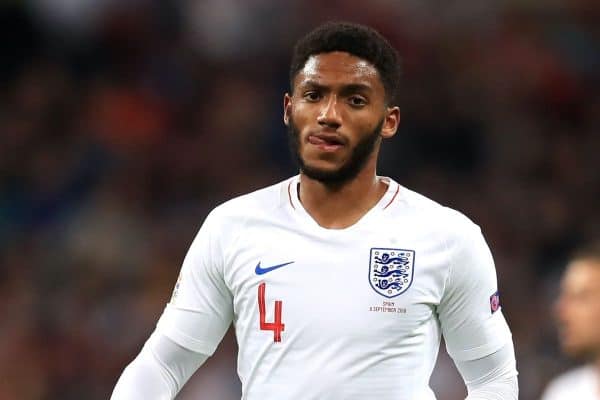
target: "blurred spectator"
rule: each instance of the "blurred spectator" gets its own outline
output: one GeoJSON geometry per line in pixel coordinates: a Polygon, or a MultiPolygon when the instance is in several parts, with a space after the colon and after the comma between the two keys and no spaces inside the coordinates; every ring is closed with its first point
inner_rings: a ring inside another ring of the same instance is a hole
{"type": "Polygon", "coordinates": [[[562,350],[572,357],[580,358],[585,364],[567,372],[554,379],[545,390],[542,399],[547,400],[559,400],[575,398],[582,400],[597,400],[600,396],[600,328],[596,322],[600,316],[600,241],[580,250],[571,258],[561,283],[561,292],[556,307],[557,318],[562,350]]]}

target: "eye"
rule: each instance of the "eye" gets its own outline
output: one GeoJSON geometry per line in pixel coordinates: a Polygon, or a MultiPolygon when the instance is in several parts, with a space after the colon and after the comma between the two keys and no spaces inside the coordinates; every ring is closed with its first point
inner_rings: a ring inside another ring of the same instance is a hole
{"type": "Polygon", "coordinates": [[[362,107],[366,105],[367,104],[367,100],[363,97],[362,96],[354,95],[355,96],[350,96],[348,100],[351,106],[356,107],[362,107]]]}
{"type": "Polygon", "coordinates": [[[305,92],[303,96],[304,98],[305,99],[310,102],[314,102],[318,101],[321,97],[320,93],[319,93],[316,91],[307,91],[309,92],[305,92]]]}

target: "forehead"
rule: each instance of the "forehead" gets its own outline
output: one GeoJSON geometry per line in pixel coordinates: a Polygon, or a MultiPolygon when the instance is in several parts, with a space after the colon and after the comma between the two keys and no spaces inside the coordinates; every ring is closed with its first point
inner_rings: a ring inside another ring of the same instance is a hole
{"type": "Polygon", "coordinates": [[[295,85],[301,85],[308,82],[316,82],[320,84],[361,84],[369,86],[376,90],[383,90],[383,86],[378,72],[374,65],[365,60],[345,52],[337,52],[323,53],[312,55],[308,58],[304,66],[298,73],[295,79],[295,85]]]}
{"type": "Polygon", "coordinates": [[[587,290],[589,289],[600,293],[600,260],[589,260],[583,259],[574,261],[568,265],[567,271],[563,280],[563,286],[565,289],[578,290],[587,290]]]}

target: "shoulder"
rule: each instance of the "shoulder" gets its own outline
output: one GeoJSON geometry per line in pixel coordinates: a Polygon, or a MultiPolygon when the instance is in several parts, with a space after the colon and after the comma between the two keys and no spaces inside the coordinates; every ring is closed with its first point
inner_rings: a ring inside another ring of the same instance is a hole
{"type": "Polygon", "coordinates": [[[410,225],[427,235],[427,239],[436,242],[443,253],[448,276],[453,275],[451,283],[460,285],[469,284],[476,285],[484,281],[494,282],[496,278],[494,262],[490,249],[478,225],[461,212],[432,200],[425,196],[409,189],[401,187],[400,191],[401,195],[400,203],[397,208],[403,218],[413,219],[410,225]]]}
{"type": "Polygon", "coordinates": [[[469,218],[461,212],[450,207],[441,204],[423,195],[405,187],[400,186],[399,200],[400,204],[399,208],[406,216],[416,218],[418,223],[425,224],[431,229],[444,236],[445,240],[455,241],[465,237],[470,237],[474,234],[480,233],[480,227],[469,218]]]}
{"type": "Polygon", "coordinates": [[[288,187],[294,178],[292,177],[280,182],[228,200],[214,208],[207,217],[206,223],[222,225],[224,224],[231,228],[232,226],[243,225],[249,220],[259,218],[266,216],[272,216],[286,205],[288,200],[288,187]]]}
{"type": "Polygon", "coordinates": [[[586,391],[588,388],[593,389],[595,372],[592,366],[588,365],[576,368],[575,368],[560,375],[553,379],[546,388],[542,397],[543,400],[557,400],[570,398],[577,393],[572,392],[575,390],[579,390],[586,391]]]}

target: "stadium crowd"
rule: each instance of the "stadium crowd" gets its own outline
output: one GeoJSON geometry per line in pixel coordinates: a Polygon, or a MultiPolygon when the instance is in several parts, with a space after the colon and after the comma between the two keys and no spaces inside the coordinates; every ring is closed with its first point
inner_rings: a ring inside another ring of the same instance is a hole
{"type": "MultiPolygon", "coordinates": [[[[3,60],[0,71],[0,201],[0,399],[106,399],[125,365],[138,353],[169,297],[187,248],[209,210],[224,200],[275,182],[295,173],[282,120],[282,95],[288,89],[287,71],[293,40],[321,21],[343,19],[373,25],[392,41],[403,57],[402,119],[398,136],[385,143],[379,173],[463,212],[481,226],[495,257],[504,312],[514,334],[522,400],[536,400],[548,379],[571,364],[557,350],[552,307],[564,261],[576,245],[600,236],[600,100],[599,3],[583,0],[477,2],[389,1],[341,1],[209,0],[200,2],[31,0],[0,5],[3,60]]],[[[239,398],[240,386],[235,373],[235,339],[229,333],[217,352],[190,382],[178,398],[224,400],[239,398]]],[[[448,357],[442,354],[432,382],[440,400],[456,400],[464,397],[464,388],[448,357]]]]}

